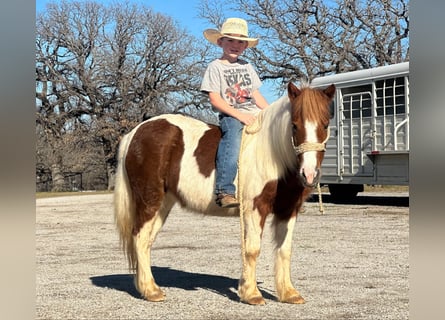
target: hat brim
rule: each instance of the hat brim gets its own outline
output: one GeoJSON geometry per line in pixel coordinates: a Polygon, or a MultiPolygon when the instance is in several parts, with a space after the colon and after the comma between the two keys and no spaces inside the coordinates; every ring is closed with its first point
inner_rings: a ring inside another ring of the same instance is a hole
{"type": "Polygon", "coordinates": [[[259,40],[259,39],[255,38],[239,37],[229,35],[221,34],[220,31],[213,29],[208,29],[203,32],[205,38],[210,42],[216,45],[218,45],[217,41],[221,38],[225,37],[237,40],[247,41],[248,45],[249,48],[254,47],[258,44],[259,40]]]}

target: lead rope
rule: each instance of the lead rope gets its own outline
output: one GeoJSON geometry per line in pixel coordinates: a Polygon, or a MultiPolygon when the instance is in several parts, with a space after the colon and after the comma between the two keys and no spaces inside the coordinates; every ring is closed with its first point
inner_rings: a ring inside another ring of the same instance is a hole
{"type": "MultiPolygon", "coordinates": [[[[240,205],[239,207],[240,221],[240,232],[241,244],[242,266],[242,279],[245,280],[245,272],[247,265],[245,254],[246,251],[245,246],[245,236],[244,213],[242,192],[240,186],[242,185],[240,181],[241,181],[241,171],[240,160],[244,147],[244,143],[245,139],[244,137],[246,133],[245,126],[243,129],[242,135],[240,152],[238,160],[238,185],[237,189],[238,197],[240,205]]],[[[239,291],[239,286],[238,289],[239,291]]]]}
{"type": "Polygon", "coordinates": [[[320,184],[318,181],[317,186],[319,202],[319,213],[320,211],[323,215],[324,213],[324,206],[323,206],[321,190],[320,184]]]}
{"type": "Polygon", "coordinates": [[[245,246],[245,233],[244,212],[244,208],[243,193],[240,186],[244,185],[241,182],[242,172],[241,168],[242,168],[240,160],[245,148],[246,140],[246,136],[249,134],[254,134],[258,132],[261,128],[263,118],[263,114],[264,113],[260,112],[253,123],[248,126],[244,126],[242,134],[240,151],[238,159],[238,171],[237,194],[240,205],[239,209],[240,219],[240,232],[241,244],[242,266],[243,264],[242,273],[242,279],[245,279],[245,272],[247,265],[245,254],[246,251],[245,246]]]}

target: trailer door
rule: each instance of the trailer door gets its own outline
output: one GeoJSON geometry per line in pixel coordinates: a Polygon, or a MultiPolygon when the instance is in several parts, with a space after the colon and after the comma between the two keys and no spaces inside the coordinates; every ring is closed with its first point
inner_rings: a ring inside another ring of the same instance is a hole
{"type": "Polygon", "coordinates": [[[339,132],[343,147],[340,152],[340,159],[341,169],[343,176],[373,176],[373,166],[372,162],[367,155],[373,148],[374,125],[373,109],[372,107],[373,103],[372,84],[346,88],[342,88],[340,104],[341,111],[340,128],[339,132]]]}

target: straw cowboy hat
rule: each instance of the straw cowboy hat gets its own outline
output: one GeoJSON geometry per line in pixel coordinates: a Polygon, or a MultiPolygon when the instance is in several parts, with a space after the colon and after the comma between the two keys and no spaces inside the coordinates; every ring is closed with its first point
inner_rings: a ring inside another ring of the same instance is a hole
{"type": "Polygon", "coordinates": [[[212,43],[218,45],[217,41],[221,38],[225,37],[233,39],[247,41],[248,43],[248,47],[255,47],[258,43],[259,40],[256,38],[248,38],[248,28],[247,23],[245,20],[238,18],[228,18],[223,24],[220,31],[213,29],[208,29],[203,32],[206,39],[212,43]]]}

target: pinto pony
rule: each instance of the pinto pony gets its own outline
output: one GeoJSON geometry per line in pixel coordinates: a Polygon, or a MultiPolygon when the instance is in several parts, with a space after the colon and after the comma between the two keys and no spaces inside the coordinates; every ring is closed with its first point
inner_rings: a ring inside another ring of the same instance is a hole
{"type": "Polygon", "coordinates": [[[120,144],[114,197],[115,207],[115,219],[123,248],[126,253],[130,267],[136,271],[135,286],[142,296],[149,301],[162,301],[166,296],[155,281],[151,271],[151,247],[174,204],[178,202],[182,206],[194,211],[212,215],[239,215],[241,210],[243,268],[238,290],[241,301],[250,304],[265,304],[264,300],[257,286],[256,277],[256,264],[260,251],[261,238],[267,215],[273,214],[274,237],[276,244],[275,271],[275,282],[278,300],[289,303],[304,303],[304,299],[291,283],[290,266],[292,235],[298,211],[320,178],[320,167],[324,154],[325,144],[329,136],[330,106],[335,90],[334,84],[323,90],[305,86],[300,89],[289,82],[287,94],[260,112],[255,123],[245,129],[239,160],[238,183],[238,196],[241,203],[241,208],[221,208],[215,204],[215,156],[221,135],[219,127],[182,115],[161,115],[142,122],[123,138],[120,144]]]}

